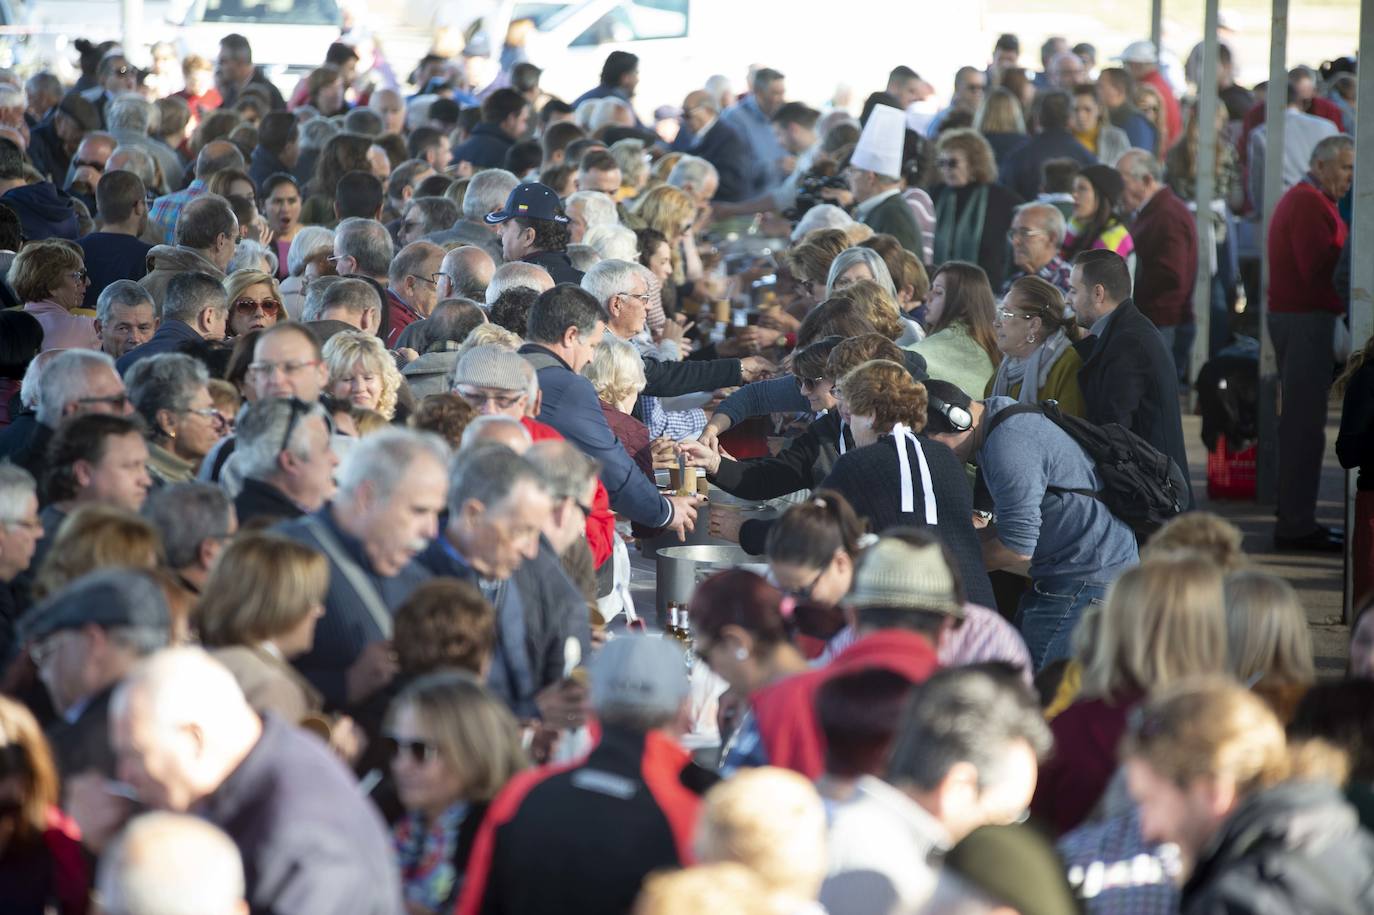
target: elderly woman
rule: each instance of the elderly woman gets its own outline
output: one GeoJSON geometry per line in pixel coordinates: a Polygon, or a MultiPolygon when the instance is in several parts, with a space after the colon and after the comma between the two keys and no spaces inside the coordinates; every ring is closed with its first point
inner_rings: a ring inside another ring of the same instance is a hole
{"type": "Polygon", "coordinates": [[[322,226],[301,226],[292,238],[285,261],[288,275],[281,283],[280,288],[284,309],[291,320],[300,320],[304,304],[305,288],[310,281],[320,276],[337,275],[332,260],[334,231],[322,226]]]}
{"type": "Polygon", "coordinates": [[[1006,275],[1006,234],[1011,225],[1015,207],[1022,202],[1016,194],[997,183],[997,171],[991,147],[982,135],[971,129],[953,129],[941,134],[937,144],[937,162],[942,182],[933,189],[937,218],[933,262],[938,265],[954,259],[976,263],[990,276],[999,279],[1006,275]]]}
{"type": "Polygon", "coordinates": [[[201,641],[234,674],[251,706],[260,713],[271,711],[294,723],[322,710],[322,697],[288,661],[311,650],[316,623],[323,613],[330,569],[322,554],[279,535],[260,531],[240,535],[222,551],[204,589],[196,613],[201,641]]]}
{"type": "Polygon", "coordinates": [[[608,335],[597,349],[583,374],[588,378],[597,394],[608,425],[627,453],[650,479],[654,478],[650,435],[647,426],[631,414],[636,401],[646,384],[643,361],[633,344],[608,335]]]}
{"type": "Polygon", "coordinates": [[[1113,251],[1124,258],[1133,278],[1135,273],[1136,259],[1132,235],[1116,214],[1123,188],[1123,180],[1116,168],[1103,165],[1092,165],[1081,170],[1074,180],[1073,192],[1074,210],[1067,227],[1061,251],[1062,259],[1070,264],[1081,251],[1100,249],[1113,251]]]}
{"type": "Polygon", "coordinates": [[[250,269],[240,269],[230,274],[223,282],[229,305],[229,315],[227,326],[229,336],[238,336],[253,330],[258,330],[273,326],[282,318],[283,310],[280,291],[276,278],[264,272],[250,269]]]}
{"type": "Polygon", "coordinates": [[[323,348],[323,357],[329,376],[327,390],[332,396],[353,406],[378,412],[389,421],[395,417],[398,396],[404,380],[381,340],[373,334],[361,332],[341,332],[330,338],[323,348]]]}
{"type": "Polygon", "coordinates": [[[947,447],[919,436],[925,427],[928,398],[925,386],[915,381],[903,366],[884,360],[872,360],[853,369],[839,379],[837,396],[840,411],[853,436],[855,448],[842,455],[820,486],[843,495],[872,532],[879,534],[892,527],[937,527],[942,541],[949,549],[970,600],[984,606],[996,606],[983,560],[980,542],[972,523],[973,511],[972,493],[963,464],[947,447]]]}
{"type": "Polygon", "coordinates": [[[925,359],[929,376],[951,382],[963,390],[982,391],[1002,360],[1002,355],[997,346],[993,325],[996,318],[996,305],[986,272],[974,264],[952,260],[940,266],[931,279],[925,317],[927,337],[909,348],[925,359]]]}
{"type": "Polygon", "coordinates": [[[1063,412],[1076,416],[1085,416],[1086,406],[1077,378],[1082,361],[1073,344],[1077,331],[1073,318],[1064,318],[1063,297],[1057,288],[1039,277],[1023,277],[1013,283],[999,310],[993,326],[998,348],[1004,355],[996,374],[985,386],[985,396],[1009,396],[1025,403],[1036,403],[1049,399],[1057,400],[1063,412]]]}
{"type": "Polygon", "coordinates": [[[75,348],[100,349],[93,318],[72,313],[81,307],[90,282],[81,249],[71,242],[59,238],[26,244],[15,256],[8,271],[8,281],[24,305],[24,311],[34,316],[43,328],[42,350],[75,348]]]}
{"type": "Polygon", "coordinates": [[[391,773],[406,816],[396,825],[394,835],[407,911],[411,913],[443,913],[454,908],[477,832],[488,806],[509,780],[527,765],[518,724],[504,704],[469,674],[451,670],[420,677],[394,700],[385,719],[383,743],[391,757],[391,773]]]}
{"type": "Polygon", "coordinates": [[[886,261],[878,251],[866,244],[861,244],[843,250],[831,264],[826,281],[826,297],[831,298],[844,293],[859,282],[868,281],[880,287],[892,301],[898,318],[901,323],[901,333],[895,339],[899,346],[907,346],[924,338],[924,330],[913,320],[906,317],[905,310],[901,304],[897,288],[886,261]]]}
{"type": "Polygon", "coordinates": [[[288,268],[291,244],[301,229],[302,198],[298,182],[292,175],[278,173],[267,178],[262,189],[264,196],[263,207],[268,226],[272,234],[272,246],[277,255],[279,267],[276,275],[280,281],[290,276],[288,268]]]}
{"type": "MultiPolygon", "coordinates": [[[[915,313],[922,307],[929,293],[929,277],[921,259],[901,246],[895,237],[884,233],[879,233],[860,243],[858,247],[871,249],[879,254],[887,268],[892,280],[898,305],[903,314],[914,320],[919,319],[915,313]]],[[[925,332],[923,327],[916,339],[923,339],[925,332]]]]}
{"type": "Polygon", "coordinates": [[[203,363],[185,354],[167,353],[148,357],[135,363],[124,378],[130,400],[147,425],[149,444],[148,469],[156,485],[193,481],[203,458],[228,431],[208,389],[208,373],[203,363]]]}

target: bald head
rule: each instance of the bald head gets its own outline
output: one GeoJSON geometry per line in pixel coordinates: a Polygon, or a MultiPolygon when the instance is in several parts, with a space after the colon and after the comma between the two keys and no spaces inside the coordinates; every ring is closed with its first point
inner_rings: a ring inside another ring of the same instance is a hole
{"type": "Polygon", "coordinates": [[[105,915],[247,915],[245,876],[240,855],[232,840],[220,829],[199,817],[166,813],[148,813],[133,820],[101,859],[96,886],[105,915]]]}
{"type": "Polygon", "coordinates": [[[503,414],[488,414],[476,418],[465,428],[461,443],[461,450],[466,451],[480,443],[493,443],[503,445],[517,454],[524,454],[532,445],[531,436],[519,419],[503,414]]]}
{"type": "Polygon", "coordinates": [[[226,140],[216,140],[206,145],[197,156],[195,173],[197,180],[206,181],[217,172],[229,169],[245,170],[245,162],[242,154],[236,145],[226,140]]]}
{"type": "Polygon", "coordinates": [[[496,270],[493,258],[482,248],[469,245],[453,249],[444,256],[440,269],[441,276],[440,281],[439,298],[462,297],[482,302],[496,270]]]}
{"type": "Polygon", "coordinates": [[[523,287],[532,289],[541,294],[555,286],[552,276],[545,269],[535,264],[513,261],[504,264],[495,271],[487,287],[485,301],[488,306],[492,305],[506,289],[514,287],[523,287]]]}
{"type": "Polygon", "coordinates": [[[694,108],[703,107],[714,113],[719,111],[719,103],[712,93],[704,89],[694,91],[688,94],[683,103],[683,110],[688,111],[694,108]]]}

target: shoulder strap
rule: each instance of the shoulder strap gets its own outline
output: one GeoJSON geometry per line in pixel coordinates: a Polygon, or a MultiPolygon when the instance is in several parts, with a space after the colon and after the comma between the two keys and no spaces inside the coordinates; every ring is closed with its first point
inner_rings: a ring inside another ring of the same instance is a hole
{"type": "Polygon", "coordinates": [[[999,412],[989,420],[983,436],[985,442],[1001,424],[1005,420],[1015,415],[1034,413],[1044,415],[1045,411],[1041,404],[1029,403],[1018,403],[999,412]]]}
{"type": "Polygon", "coordinates": [[[392,617],[383,600],[367,573],[352,560],[330,531],[312,515],[306,515],[303,521],[319,543],[321,549],[343,575],[377,625],[384,639],[392,639],[392,617]]]}
{"type": "MultiPolygon", "coordinates": [[[[1036,413],[1044,416],[1074,439],[1073,434],[1064,428],[1063,417],[1056,402],[1051,400],[1035,404],[1016,404],[997,413],[988,423],[984,436],[985,442],[1001,423],[1012,416],[1021,414],[1036,413]]],[[[1046,491],[1082,495],[1091,498],[1100,498],[1100,494],[1093,490],[1058,487],[1050,485],[1046,491]]]]}

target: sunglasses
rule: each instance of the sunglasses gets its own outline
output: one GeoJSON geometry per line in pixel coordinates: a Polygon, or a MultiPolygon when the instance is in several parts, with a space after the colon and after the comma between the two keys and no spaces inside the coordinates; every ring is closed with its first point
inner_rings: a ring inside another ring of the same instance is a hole
{"type": "Polygon", "coordinates": [[[436,757],[438,752],[437,746],[429,742],[416,739],[404,739],[389,735],[383,737],[383,748],[388,759],[395,759],[404,751],[415,764],[423,764],[436,757]]]}
{"type": "Polygon", "coordinates": [[[85,168],[89,168],[99,173],[103,173],[105,169],[105,163],[88,160],[78,159],[72,163],[74,169],[85,168]]]}
{"type": "Polygon", "coordinates": [[[239,298],[232,304],[236,313],[242,316],[250,316],[261,310],[265,316],[273,317],[279,314],[281,307],[281,302],[273,299],[266,299],[259,301],[248,298],[239,298]]]}
{"type": "Polygon", "coordinates": [[[311,411],[311,406],[297,397],[292,397],[287,401],[291,411],[280,446],[277,452],[278,456],[287,450],[293,432],[302,416],[308,415],[311,411]]]}

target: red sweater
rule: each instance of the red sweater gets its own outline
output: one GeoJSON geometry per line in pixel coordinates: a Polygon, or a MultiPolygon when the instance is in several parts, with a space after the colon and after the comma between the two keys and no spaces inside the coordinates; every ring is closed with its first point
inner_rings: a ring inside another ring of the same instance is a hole
{"type": "Polygon", "coordinates": [[[1333,272],[1347,238],[1348,228],[1339,215],[1336,202],[1307,179],[1287,191],[1276,205],[1267,242],[1267,253],[1270,264],[1270,310],[1277,313],[1344,312],[1344,306],[1333,281],[1333,272]]]}
{"type": "Polygon", "coordinates": [[[1134,300],[1137,307],[1159,327],[1170,327],[1193,321],[1193,288],[1198,267],[1198,246],[1194,214],[1170,188],[1164,187],[1144,206],[1130,227],[1138,263],[1134,286],[1134,300]]]}

